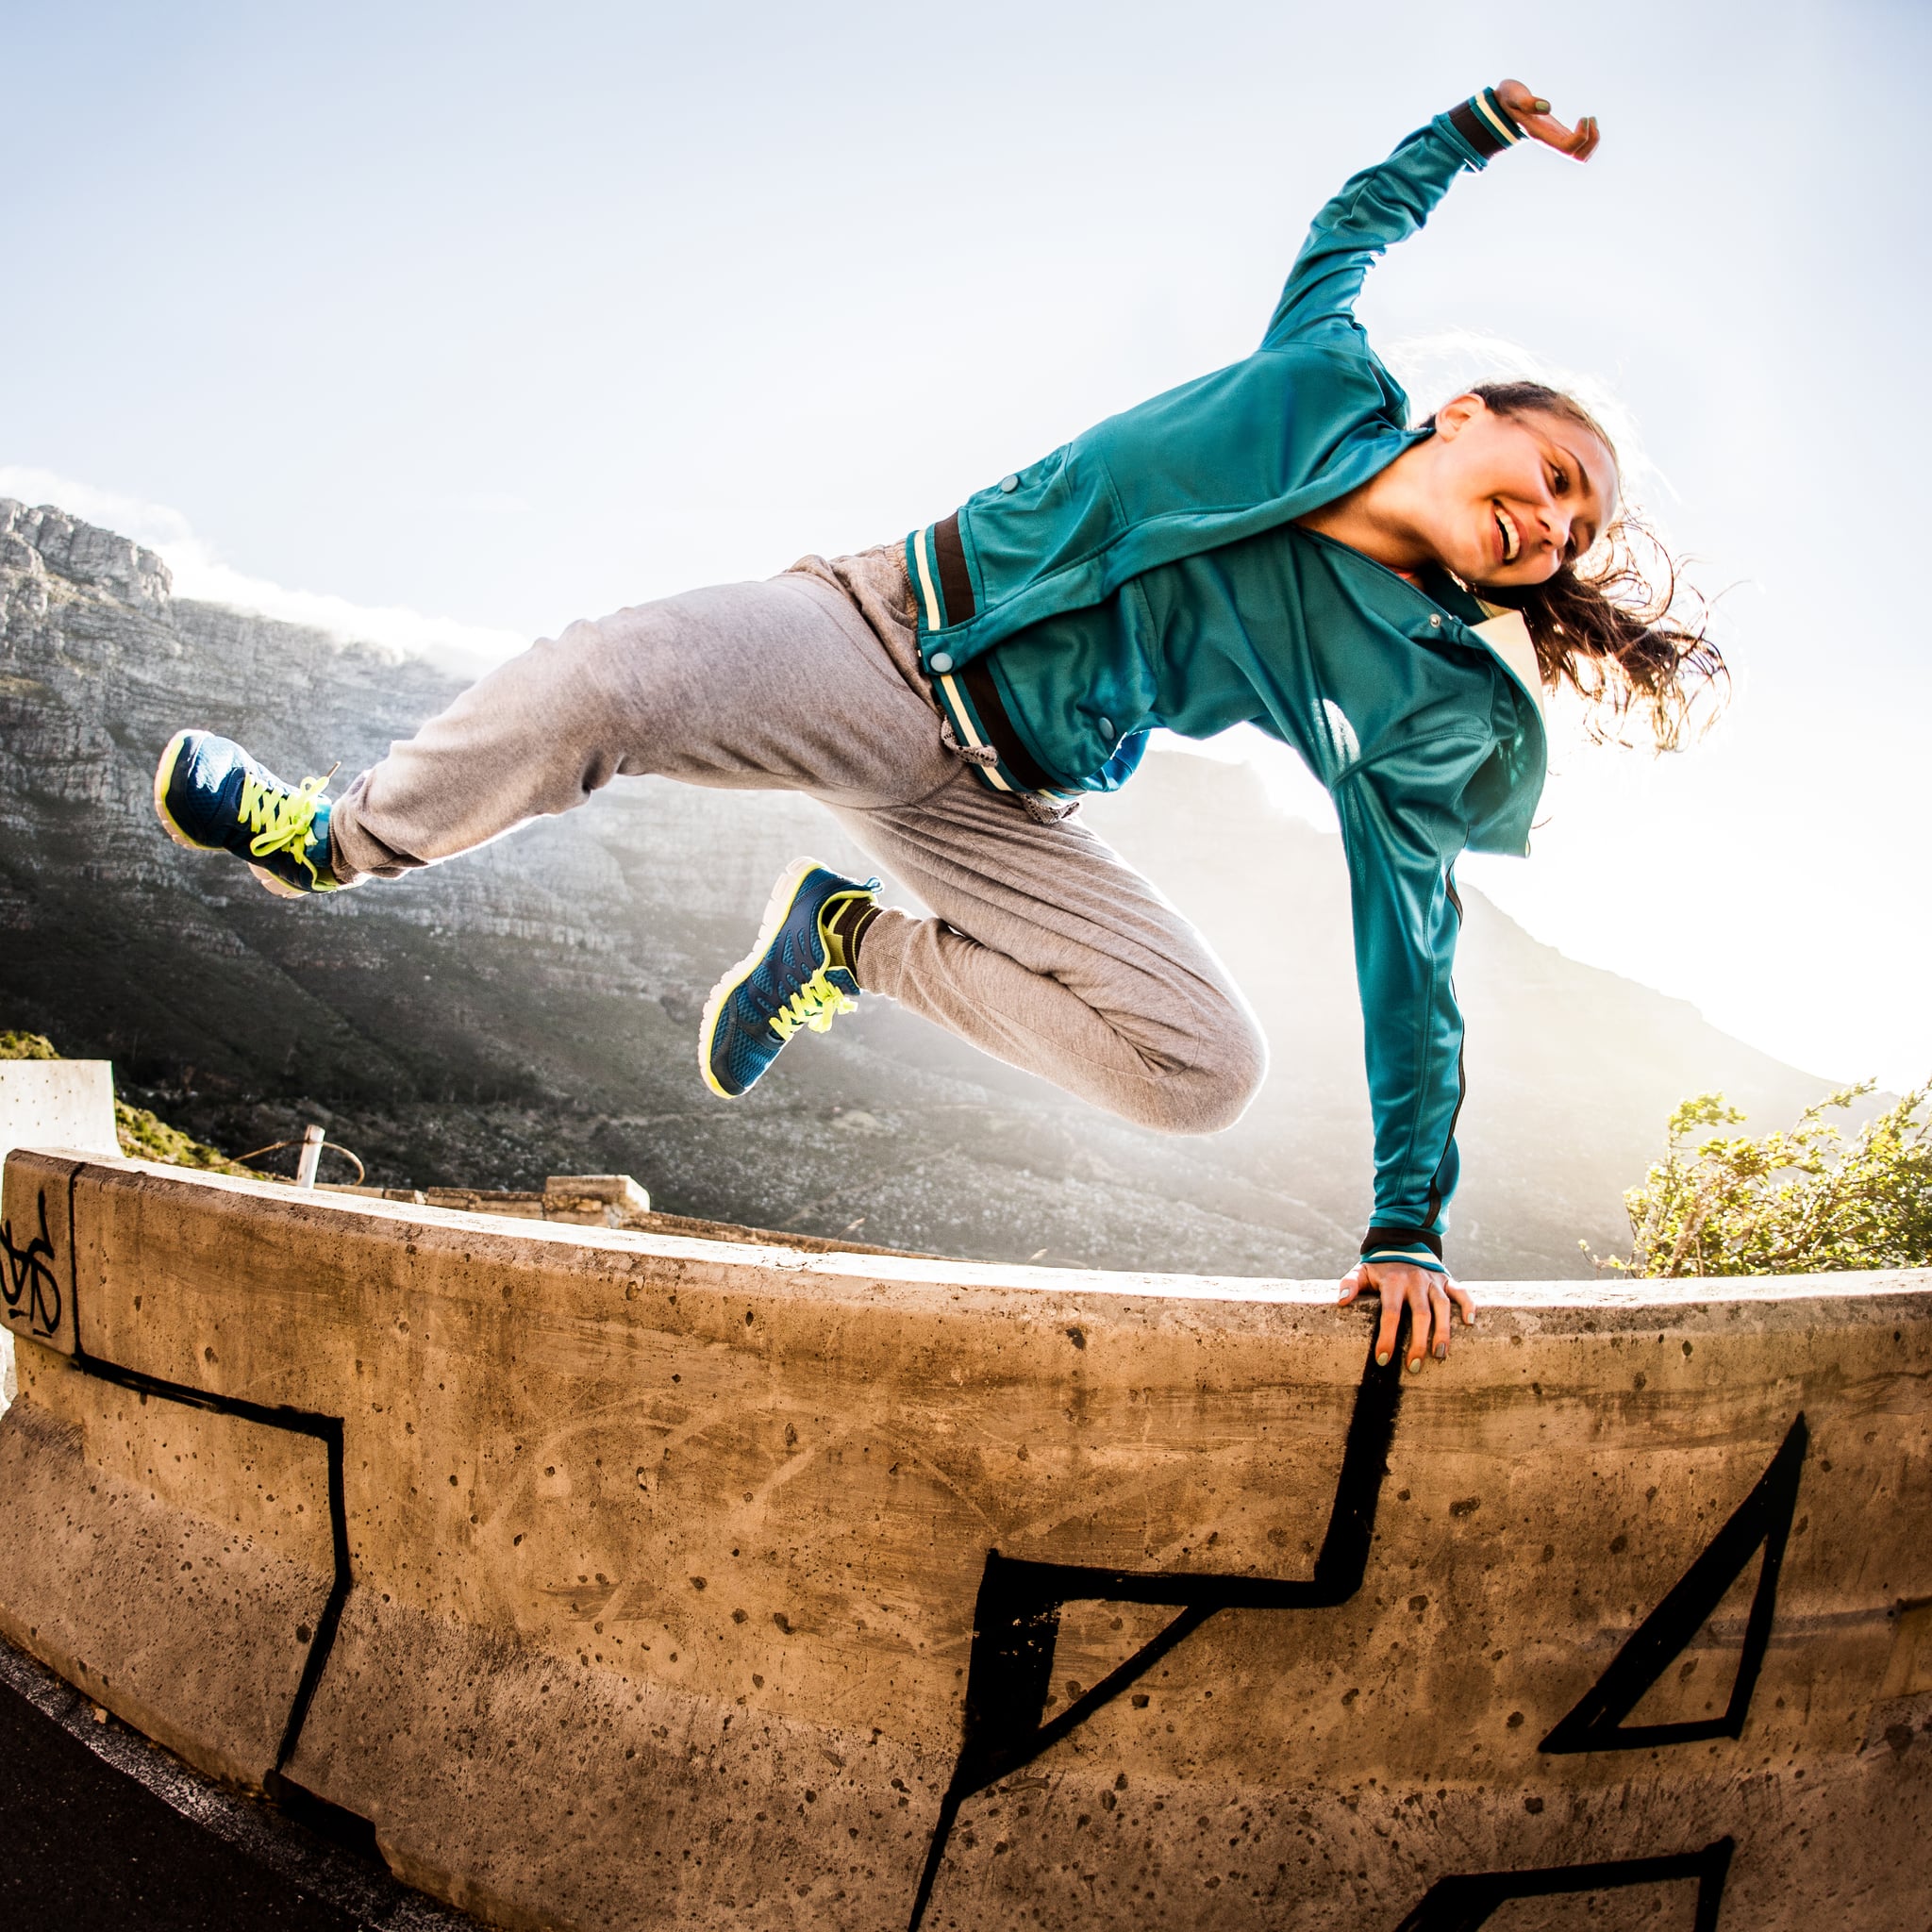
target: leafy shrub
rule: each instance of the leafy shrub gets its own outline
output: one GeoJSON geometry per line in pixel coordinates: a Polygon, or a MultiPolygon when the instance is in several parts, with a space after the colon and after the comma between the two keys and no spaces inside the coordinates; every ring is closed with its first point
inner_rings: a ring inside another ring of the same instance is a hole
{"type": "MultiPolygon", "coordinates": [[[[144,1108],[136,1108],[117,1098],[115,1104],[117,1140],[125,1157],[243,1175],[250,1172],[211,1146],[198,1141],[144,1108]]],[[[50,1061],[63,1058],[45,1036],[10,1030],[0,1031],[0,1060],[50,1061]]]]}
{"type": "Polygon", "coordinates": [[[233,1174],[250,1174],[252,1171],[158,1117],[151,1111],[116,1099],[115,1106],[117,1138],[124,1157],[233,1174]]]}
{"type": "Polygon", "coordinates": [[[1932,1119],[1920,1116],[1932,1088],[1920,1088],[1862,1126],[1850,1141],[1824,1116],[1831,1109],[1843,1110],[1875,1085],[1868,1081],[1834,1093],[1803,1112],[1794,1127],[1757,1138],[1713,1135],[1690,1144],[1699,1130],[1738,1124],[1745,1118],[1718,1092],[1683,1101],[1669,1118],[1667,1154],[1624,1198],[1632,1233],[1632,1254],[1597,1265],[1642,1276],[1715,1276],[1932,1266],[1932,1119]]]}

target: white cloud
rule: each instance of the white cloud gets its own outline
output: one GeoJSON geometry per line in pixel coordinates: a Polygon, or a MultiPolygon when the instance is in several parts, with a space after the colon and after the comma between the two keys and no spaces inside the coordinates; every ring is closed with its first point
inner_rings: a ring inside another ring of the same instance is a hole
{"type": "Polygon", "coordinates": [[[219,559],[180,511],[30,466],[0,465],[0,493],[34,505],[50,505],[128,538],[158,554],[169,566],[176,596],[227,606],[319,629],[348,641],[379,644],[472,675],[524,648],[528,640],[513,631],[472,625],[398,606],[368,607],[340,596],[291,588],[246,575],[219,559]]]}

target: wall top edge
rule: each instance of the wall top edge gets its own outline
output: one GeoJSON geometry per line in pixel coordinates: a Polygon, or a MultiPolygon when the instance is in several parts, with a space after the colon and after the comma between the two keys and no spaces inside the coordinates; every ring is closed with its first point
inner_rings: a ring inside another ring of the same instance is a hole
{"type": "MultiPolygon", "coordinates": [[[[83,1163],[75,1186],[158,1188],[180,1207],[246,1200],[294,1215],[355,1224],[388,1224],[431,1235],[445,1230],[527,1251],[541,1248],[654,1257],[758,1280],[768,1292],[789,1275],[824,1288],[858,1279],[880,1287],[1014,1291],[1065,1297],[1121,1297],[1300,1307],[1333,1306],[1336,1280],[1136,1273],[868,1254],[819,1253],[664,1234],[538,1221],[332,1193],[75,1150],[15,1148],[7,1155],[7,1166],[42,1159],[83,1163]]],[[[1574,1320],[1598,1311],[1612,1318],[1648,1308],[1670,1311],[1778,1303],[1882,1303],[1918,1318],[1932,1315],[1932,1269],[1668,1280],[1464,1280],[1483,1311],[1559,1312],[1574,1320]]]]}

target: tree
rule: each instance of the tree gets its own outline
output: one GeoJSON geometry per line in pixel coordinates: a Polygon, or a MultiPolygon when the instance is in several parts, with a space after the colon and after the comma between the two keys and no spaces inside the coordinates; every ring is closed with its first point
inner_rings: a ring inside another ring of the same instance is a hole
{"type": "Polygon", "coordinates": [[[1624,1198],[1632,1232],[1632,1256],[1597,1264],[1643,1276],[1714,1276],[1932,1266],[1932,1118],[1920,1117],[1932,1087],[1920,1088],[1868,1123],[1849,1141],[1824,1117],[1829,1109],[1844,1109],[1876,1084],[1870,1080],[1834,1093],[1803,1112],[1794,1127],[1756,1139],[1717,1134],[1690,1145],[1698,1130],[1738,1124],[1745,1116],[1716,1092],[1683,1101],[1669,1118],[1667,1154],[1624,1198]]]}

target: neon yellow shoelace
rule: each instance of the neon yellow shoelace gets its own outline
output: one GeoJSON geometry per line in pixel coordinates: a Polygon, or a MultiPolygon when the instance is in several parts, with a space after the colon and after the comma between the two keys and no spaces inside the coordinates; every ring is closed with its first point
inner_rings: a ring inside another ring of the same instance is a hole
{"type": "Polygon", "coordinates": [[[260,859],[283,851],[291,852],[320,883],[319,874],[306,853],[317,809],[332,774],[308,777],[295,791],[265,785],[253,772],[244,775],[240,816],[252,834],[250,855],[260,859]]]}
{"type": "Polygon", "coordinates": [[[856,1002],[828,981],[825,969],[822,967],[810,976],[769,1023],[781,1041],[788,1041],[801,1025],[820,1034],[827,1031],[836,1016],[856,1010],[856,1002]]]}

